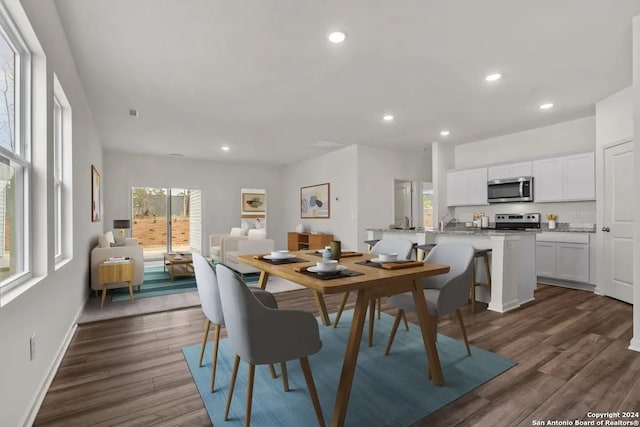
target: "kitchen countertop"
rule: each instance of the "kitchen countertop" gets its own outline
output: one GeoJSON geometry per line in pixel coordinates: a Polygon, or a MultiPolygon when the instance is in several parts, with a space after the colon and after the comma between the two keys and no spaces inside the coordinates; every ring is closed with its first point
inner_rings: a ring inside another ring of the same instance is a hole
{"type": "Polygon", "coordinates": [[[409,233],[413,234],[418,233],[456,234],[465,235],[497,235],[531,233],[551,232],[588,233],[596,233],[595,225],[591,226],[573,226],[569,223],[558,223],[555,229],[548,229],[548,223],[542,223],[540,229],[510,230],[497,230],[493,228],[494,224],[490,223],[491,227],[485,229],[481,229],[470,227],[465,227],[464,224],[455,224],[447,226],[444,231],[417,228],[415,229],[366,228],[366,231],[405,233],[409,233]]]}

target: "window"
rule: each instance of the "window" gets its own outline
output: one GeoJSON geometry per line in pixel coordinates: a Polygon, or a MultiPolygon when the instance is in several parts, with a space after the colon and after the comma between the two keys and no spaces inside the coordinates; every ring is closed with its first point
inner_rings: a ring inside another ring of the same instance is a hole
{"type": "Polygon", "coordinates": [[[62,107],[58,99],[54,94],[53,122],[54,160],[54,166],[53,170],[54,174],[53,180],[54,184],[54,193],[53,197],[54,207],[54,248],[55,259],[58,260],[62,257],[62,169],[63,165],[62,152],[63,137],[62,130],[62,107]]]}
{"type": "Polygon", "coordinates": [[[0,292],[3,293],[29,276],[30,270],[28,230],[30,229],[30,218],[28,206],[31,173],[30,148],[28,141],[29,81],[29,56],[22,40],[4,11],[0,9],[0,66],[0,292]]]}

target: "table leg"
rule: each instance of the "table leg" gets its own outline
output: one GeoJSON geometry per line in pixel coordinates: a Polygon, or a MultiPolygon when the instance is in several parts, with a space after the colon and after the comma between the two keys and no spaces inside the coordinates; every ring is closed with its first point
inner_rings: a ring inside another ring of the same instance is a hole
{"type": "Polygon", "coordinates": [[[322,321],[325,326],[329,326],[330,322],[329,317],[324,299],[322,295],[316,291],[314,291],[314,296],[322,321]]]}
{"type": "Polygon", "coordinates": [[[174,280],[174,265],[175,264],[171,263],[169,268],[169,272],[171,281],[172,283],[174,280]]]}
{"type": "Polygon", "coordinates": [[[134,301],[133,290],[132,283],[130,280],[128,283],[129,294],[130,296],[130,301],[133,305],[134,301]]]}
{"type": "Polygon", "coordinates": [[[269,275],[269,273],[265,271],[261,271],[258,283],[258,287],[263,290],[266,288],[267,283],[269,275]]]}
{"type": "Polygon", "coordinates": [[[419,319],[424,344],[427,355],[429,370],[434,384],[441,387],[444,383],[442,370],[435,342],[434,327],[433,323],[434,319],[429,315],[421,283],[420,281],[414,280],[414,287],[412,291],[414,299],[414,303],[419,319]]]}
{"type": "Polygon", "coordinates": [[[103,284],[102,292],[101,303],[100,307],[102,310],[105,299],[107,291],[107,283],[103,284]]]}
{"type": "Polygon", "coordinates": [[[374,323],[375,313],[376,300],[374,297],[369,303],[369,314],[368,337],[368,346],[372,348],[373,342],[374,323]]]}
{"type": "Polygon", "coordinates": [[[336,427],[340,427],[344,425],[351,390],[356,367],[358,354],[362,337],[365,318],[369,301],[371,299],[370,294],[367,290],[358,290],[357,297],[353,317],[343,363],[342,371],[338,388],[331,422],[331,426],[336,427]]]}

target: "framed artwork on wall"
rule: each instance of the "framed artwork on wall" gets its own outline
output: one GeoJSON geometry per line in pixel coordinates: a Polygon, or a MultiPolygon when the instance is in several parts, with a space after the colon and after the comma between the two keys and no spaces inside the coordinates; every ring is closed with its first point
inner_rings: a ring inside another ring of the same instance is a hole
{"type": "Polygon", "coordinates": [[[243,214],[248,213],[248,214],[255,213],[264,213],[266,206],[266,194],[262,193],[246,193],[242,192],[242,202],[241,211],[243,214]]]}
{"type": "Polygon", "coordinates": [[[97,170],[94,165],[91,165],[91,199],[92,203],[91,210],[91,222],[99,222],[101,219],[101,179],[99,174],[97,170]]]}
{"type": "Polygon", "coordinates": [[[300,194],[300,198],[301,218],[330,218],[330,183],[324,183],[305,187],[301,187],[300,194]]]}

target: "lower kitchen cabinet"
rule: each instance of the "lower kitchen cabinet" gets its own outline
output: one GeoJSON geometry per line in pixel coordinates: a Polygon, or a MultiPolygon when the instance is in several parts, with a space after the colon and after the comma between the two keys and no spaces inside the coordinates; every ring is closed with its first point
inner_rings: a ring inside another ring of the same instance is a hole
{"type": "Polygon", "coordinates": [[[536,239],[536,274],[540,276],[578,282],[589,283],[590,251],[589,238],[589,234],[559,233],[540,233],[536,239]],[[572,240],[570,241],[560,241],[562,240],[572,240]]]}

